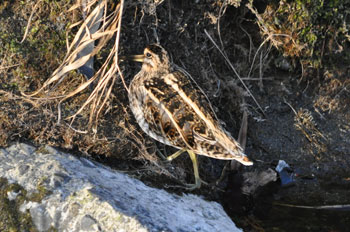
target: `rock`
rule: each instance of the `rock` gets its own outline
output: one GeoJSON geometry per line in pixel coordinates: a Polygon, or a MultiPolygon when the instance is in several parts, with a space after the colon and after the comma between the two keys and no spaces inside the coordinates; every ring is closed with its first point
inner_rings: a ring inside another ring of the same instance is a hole
{"type": "Polygon", "coordinates": [[[0,149],[0,177],[6,179],[8,183],[15,183],[24,188],[6,194],[12,199],[18,198],[16,194],[22,195],[26,194],[27,198],[23,200],[19,208],[24,213],[29,213],[37,230],[44,231],[55,229],[59,231],[211,231],[240,231],[226,214],[221,205],[215,202],[208,202],[195,195],[187,194],[180,196],[146,186],[140,181],[119,173],[102,165],[83,158],[79,158],[56,150],[48,146],[38,150],[31,146],[19,143],[4,149],[0,149]]]}
{"type": "Polygon", "coordinates": [[[275,171],[270,168],[266,170],[258,172],[259,171],[248,172],[244,173],[243,176],[244,182],[242,188],[242,193],[246,194],[247,195],[254,195],[259,188],[266,185],[271,182],[275,182],[277,179],[277,175],[275,171]]]}

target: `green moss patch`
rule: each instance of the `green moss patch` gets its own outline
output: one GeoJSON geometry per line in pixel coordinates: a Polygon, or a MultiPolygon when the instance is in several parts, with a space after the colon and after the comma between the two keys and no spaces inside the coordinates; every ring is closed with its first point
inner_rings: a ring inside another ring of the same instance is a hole
{"type": "Polygon", "coordinates": [[[31,216],[29,212],[22,213],[19,208],[24,202],[29,200],[27,197],[27,192],[24,188],[17,184],[9,184],[6,178],[0,178],[0,231],[8,232],[23,231],[30,231],[32,232],[37,231],[31,219],[31,216]],[[8,200],[8,192],[13,192],[18,193],[17,197],[13,200],[8,200]]]}

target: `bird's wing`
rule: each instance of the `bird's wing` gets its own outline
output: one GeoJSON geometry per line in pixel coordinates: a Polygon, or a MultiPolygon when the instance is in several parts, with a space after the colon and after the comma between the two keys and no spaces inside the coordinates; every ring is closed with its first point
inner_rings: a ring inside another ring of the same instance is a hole
{"type": "Polygon", "coordinates": [[[152,78],[145,81],[144,85],[147,92],[144,102],[144,111],[145,119],[149,125],[149,129],[158,134],[160,134],[168,140],[173,145],[179,147],[188,147],[194,149],[195,147],[194,141],[199,139],[212,143],[217,142],[211,132],[212,127],[217,127],[217,122],[212,119],[216,117],[207,98],[201,90],[189,79],[181,72],[177,71],[169,74],[161,78],[157,77],[152,78]]]}

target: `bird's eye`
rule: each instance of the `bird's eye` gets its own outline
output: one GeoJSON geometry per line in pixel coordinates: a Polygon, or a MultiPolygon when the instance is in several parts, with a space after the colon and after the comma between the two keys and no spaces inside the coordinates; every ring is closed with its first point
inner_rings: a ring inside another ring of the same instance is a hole
{"type": "Polygon", "coordinates": [[[146,57],[149,58],[153,57],[152,56],[152,54],[150,53],[146,53],[146,57]]]}

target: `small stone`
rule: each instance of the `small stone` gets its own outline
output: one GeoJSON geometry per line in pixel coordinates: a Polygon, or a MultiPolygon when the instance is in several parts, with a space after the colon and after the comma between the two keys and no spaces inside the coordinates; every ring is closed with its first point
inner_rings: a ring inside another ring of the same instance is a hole
{"type": "Polygon", "coordinates": [[[80,230],[85,231],[96,231],[96,229],[98,226],[97,222],[94,218],[89,215],[85,215],[81,220],[80,226],[80,230]]]}
{"type": "Polygon", "coordinates": [[[42,205],[39,204],[30,208],[30,212],[32,217],[32,219],[35,225],[39,231],[47,231],[51,226],[52,220],[50,216],[42,205]]]}
{"type": "Polygon", "coordinates": [[[23,164],[21,165],[19,165],[17,169],[19,174],[19,175],[23,175],[27,172],[30,167],[29,165],[23,164]]]}
{"type": "Polygon", "coordinates": [[[8,199],[11,201],[16,199],[17,195],[21,192],[17,192],[17,193],[13,191],[8,191],[10,192],[7,192],[8,199]]]}

